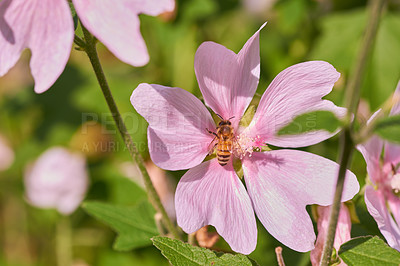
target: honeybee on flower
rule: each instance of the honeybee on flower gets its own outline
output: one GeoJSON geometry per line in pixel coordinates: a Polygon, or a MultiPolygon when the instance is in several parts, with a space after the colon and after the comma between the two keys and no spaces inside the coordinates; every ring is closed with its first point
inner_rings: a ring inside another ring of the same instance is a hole
{"type": "Polygon", "coordinates": [[[213,140],[210,144],[210,148],[209,155],[213,153],[216,149],[216,154],[218,162],[221,166],[224,166],[230,161],[231,155],[239,146],[235,137],[234,131],[232,127],[232,123],[229,121],[234,117],[228,118],[230,119],[225,120],[218,115],[222,119],[223,120],[219,122],[216,133],[207,129],[209,133],[215,136],[213,140]]]}

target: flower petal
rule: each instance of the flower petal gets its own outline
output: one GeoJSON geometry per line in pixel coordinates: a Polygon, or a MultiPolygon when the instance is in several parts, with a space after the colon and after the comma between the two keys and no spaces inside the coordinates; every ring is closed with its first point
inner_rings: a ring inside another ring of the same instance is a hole
{"type": "MultiPolygon", "coordinates": [[[[400,200],[397,196],[392,193],[387,193],[387,199],[386,199],[392,215],[397,225],[400,225],[400,200]]],[[[399,240],[400,242],[400,239],[399,240]]]]}
{"type": "Polygon", "coordinates": [[[371,215],[375,220],[377,224],[379,229],[391,247],[399,251],[400,251],[400,231],[399,226],[395,223],[388,210],[385,203],[385,199],[383,194],[380,190],[376,191],[372,186],[367,186],[365,190],[365,201],[368,210],[371,215]]]}
{"type": "MultiPolygon", "coordinates": [[[[371,180],[375,183],[381,179],[383,174],[381,169],[380,160],[382,152],[383,145],[383,141],[378,136],[374,135],[369,139],[365,143],[357,145],[357,149],[361,152],[366,162],[367,166],[367,171],[371,180]]],[[[375,117],[381,113],[381,108],[371,116],[367,122],[368,125],[375,117]]]]}
{"type": "Polygon", "coordinates": [[[346,108],[337,107],[330,101],[320,99],[331,91],[334,84],[338,79],[340,75],[333,66],[326,62],[320,61],[311,61],[294,65],[284,70],[276,76],[263,95],[249,130],[254,137],[259,136],[268,143],[276,146],[285,147],[300,147],[315,144],[324,140],[336,134],[321,130],[297,135],[277,136],[278,130],[292,121],[297,116],[303,113],[318,110],[327,110],[333,112],[339,117],[343,117],[346,112],[346,108]]]}
{"type": "Polygon", "coordinates": [[[374,135],[368,141],[363,144],[357,145],[357,149],[361,152],[366,162],[367,166],[367,171],[371,180],[375,183],[382,178],[382,174],[380,163],[380,156],[382,152],[383,144],[383,142],[378,136],[374,135]]]}
{"type": "Polygon", "coordinates": [[[130,0],[132,7],[134,4],[137,11],[138,9],[138,13],[143,13],[148,15],[155,16],[159,15],[165,12],[169,12],[174,10],[175,6],[175,0],[138,0],[134,1],[130,0]]]}
{"type": "MultiPolygon", "coordinates": [[[[391,143],[386,142],[385,147],[385,162],[390,162],[396,165],[400,162],[400,145],[398,145],[391,143]]],[[[397,101],[393,106],[390,113],[391,116],[400,114],[400,80],[394,94],[394,99],[397,101]]]]}
{"type": "Polygon", "coordinates": [[[231,163],[223,167],[219,165],[216,159],[212,159],[201,164],[189,170],[182,178],[178,184],[175,196],[175,202],[178,225],[187,233],[192,233],[206,225],[213,225],[217,231],[228,243],[234,251],[245,254],[249,254],[255,249],[257,241],[257,228],[254,213],[251,202],[243,185],[234,171],[231,163]]]}
{"type": "Polygon", "coordinates": [[[149,124],[148,133],[148,138],[150,154],[152,159],[155,164],[164,169],[171,170],[188,169],[201,163],[204,159],[208,152],[208,146],[213,141],[214,136],[207,132],[207,128],[215,133],[215,125],[209,112],[199,99],[190,93],[180,88],[175,88],[165,87],[160,85],[148,84],[142,83],[133,92],[131,98],[131,102],[136,111],[144,117],[149,124]]]}
{"type": "Polygon", "coordinates": [[[142,66],[148,63],[149,57],[145,43],[140,32],[140,22],[138,16],[139,13],[145,13],[154,16],[164,12],[173,10],[174,4],[172,0],[165,0],[161,1],[153,0],[123,0],[115,1],[87,0],[83,1],[79,0],[73,0],[74,5],[78,15],[83,25],[97,38],[106,45],[109,50],[118,58],[124,62],[136,66],[142,66]]]}
{"type": "Polygon", "coordinates": [[[32,53],[30,64],[32,75],[35,81],[35,92],[42,93],[51,87],[63,71],[70,55],[74,34],[72,17],[67,2],[63,0],[33,0],[29,1],[21,0],[5,0],[0,2],[0,76],[4,75],[15,65],[24,49],[29,48],[32,53]]]}
{"type": "Polygon", "coordinates": [[[225,120],[233,116],[232,124],[236,127],[240,119],[251,100],[257,88],[260,70],[259,39],[259,31],[267,24],[265,23],[260,28],[246,43],[238,54],[235,53],[221,45],[213,42],[203,42],[196,52],[194,67],[199,86],[204,98],[206,105],[210,107],[215,113],[221,115],[225,120]]]}
{"type": "MultiPolygon", "coordinates": [[[[339,167],[335,162],[310,153],[294,150],[275,150],[263,153],[253,153],[252,157],[246,157],[243,163],[243,168],[247,189],[257,215],[259,219],[271,235],[284,244],[297,251],[305,252],[314,248],[315,236],[311,220],[306,210],[306,205],[315,204],[326,206],[332,204],[335,189],[336,179],[339,167]]],[[[352,198],[359,190],[359,185],[353,172],[347,171],[345,187],[341,201],[346,201],[352,198]]]]}
{"type": "MultiPolygon", "coordinates": [[[[330,213],[331,206],[317,206],[318,220],[317,222],[318,232],[317,240],[315,245],[315,249],[312,250],[310,254],[310,258],[313,266],[316,265],[320,265],[320,261],[322,256],[323,248],[325,242],[326,236],[328,230],[330,213]]],[[[341,245],[351,239],[351,219],[349,211],[347,207],[342,203],[340,209],[335,237],[334,244],[334,248],[338,251],[341,245]]],[[[341,261],[340,266],[348,265],[341,261]]]]}

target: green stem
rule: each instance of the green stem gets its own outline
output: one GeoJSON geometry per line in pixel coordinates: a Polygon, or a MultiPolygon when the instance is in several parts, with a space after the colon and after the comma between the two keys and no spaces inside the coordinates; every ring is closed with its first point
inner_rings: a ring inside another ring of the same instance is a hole
{"type": "Polygon", "coordinates": [[[125,144],[129,151],[132,158],[137,164],[142,174],[147,192],[150,200],[157,212],[161,213],[163,222],[167,229],[175,238],[179,239],[180,237],[176,228],[168,216],[153,185],[148,173],[144,165],[144,161],[126,128],[117,106],[114,100],[105,76],[97,53],[95,39],[82,24],[82,30],[84,35],[85,45],[85,50],[89,58],[96,76],[99,84],[117,127],[122,137],[125,144]]]}
{"type": "Polygon", "coordinates": [[[85,41],[80,38],[79,36],[75,35],[74,38],[74,43],[80,47],[82,49],[84,49],[86,45],[85,41]]]}
{"type": "Polygon", "coordinates": [[[355,63],[354,70],[348,84],[347,92],[345,100],[347,100],[346,105],[348,109],[348,117],[350,122],[352,114],[355,114],[357,110],[359,101],[361,84],[362,78],[366,68],[368,60],[371,54],[372,48],[377,32],[379,23],[379,19],[385,2],[385,0],[370,0],[370,14],[363,41],[358,57],[355,63]]]}
{"type": "Polygon", "coordinates": [[[56,245],[57,265],[60,266],[68,266],[72,265],[72,247],[71,232],[71,228],[70,221],[68,216],[62,216],[58,222],[56,226],[56,245]]]}
{"type": "Polygon", "coordinates": [[[374,40],[376,36],[380,17],[385,0],[370,0],[370,19],[367,24],[364,38],[361,49],[354,67],[354,70],[348,84],[346,101],[346,107],[348,108],[347,119],[347,124],[342,130],[340,138],[340,166],[337,180],[336,189],[330,215],[329,224],[320,265],[323,266],[328,266],[330,262],[337,225],[345,179],[346,170],[350,162],[355,146],[352,137],[352,132],[355,119],[353,121],[351,116],[356,113],[359,101],[361,83],[363,75],[365,71],[367,62],[371,53],[374,40]]]}

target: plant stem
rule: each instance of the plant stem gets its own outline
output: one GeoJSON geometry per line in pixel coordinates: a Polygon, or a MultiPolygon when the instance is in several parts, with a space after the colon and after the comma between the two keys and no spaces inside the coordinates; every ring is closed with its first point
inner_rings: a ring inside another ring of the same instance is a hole
{"type": "Polygon", "coordinates": [[[85,50],[89,58],[98,81],[113,118],[120,133],[126,146],[129,151],[132,158],[137,164],[141,172],[150,201],[158,213],[161,213],[163,222],[167,229],[175,238],[179,239],[180,237],[176,228],[168,216],[165,210],[155,189],[147,171],[144,165],[144,161],[137,149],[130,135],[127,130],[111,92],[102,68],[97,52],[95,39],[82,24],[82,30],[84,35],[85,45],[85,50]]]}
{"type": "Polygon", "coordinates": [[[352,116],[356,113],[359,101],[361,84],[362,78],[366,68],[366,65],[372,50],[374,40],[376,36],[380,17],[385,0],[370,0],[370,19],[367,24],[365,34],[360,52],[354,66],[354,70],[348,84],[346,98],[347,99],[346,106],[348,110],[347,117],[347,122],[348,122],[341,132],[340,141],[340,166],[337,180],[336,189],[330,215],[329,224],[320,265],[323,266],[328,266],[330,262],[339,214],[345,178],[346,170],[350,162],[356,143],[353,142],[352,136],[352,132],[355,119],[352,122],[352,116]]]}
{"type": "Polygon", "coordinates": [[[74,38],[74,43],[80,47],[78,48],[84,49],[86,44],[84,40],[82,40],[79,36],[75,35],[74,38]]]}
{"type": "Polygon", "coordinates": [[[277,261],[279,266],[285,266],[285,264],[282,254],[282,247],[279,246],[275,248],[276,258],[277,256],[277,261]]]}
{"type": "Polygon", "coordinates": [[[68,216],[62,216],[58,222],[57,221],[56,230],[56,245],[57,265],[60,266],[68,266],[72,265],[72,249],[71,232],[71,228],[70,221],[68,216]]]}
{"type": "Polygon", "coordinates": [[[351,115],[356,113],[358,106],[360,94],[360,90],[362,78],[366,68],[368,59],[369,59],[372,49],[373,44],[377,33],[379,23],[379,19],[385,2],[385,0],[370,0],[370,14],[363,41],[358,57],[355,63],[354,70],[348,84],[346,96],[346,106],[348,109],[348,117],[351,118],[351,115]]]}

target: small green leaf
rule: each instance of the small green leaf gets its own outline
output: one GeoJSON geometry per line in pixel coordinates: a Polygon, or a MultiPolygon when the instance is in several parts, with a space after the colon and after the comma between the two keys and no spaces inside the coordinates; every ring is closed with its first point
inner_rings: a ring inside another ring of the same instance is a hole
{"type": "Polygon", "coordinates": [[[332,133],[336,131],[340,127],[341,123],[339,119],[331,112],[327,111],[315,111],[307,113],[298,116],[290,123],[279,130],[278,135],[290,135],[306,133],[306,132],[320,130],[325,130],[332,133]]]}
{"type": "Polygon", "coordinates": [[[146,200],[134,206],[120,206],[97,202],[86,202],[81,206],[91,215],[109,225],[112,229],[118,233],[118,236],[114,244],[114,249],[124,251],[146,246],[151,245],[151,237],[159,234],[154,219],[155,212],[151,205],[146,200]]]}
{"type": "Polygon", "coordinates": [[[400,115],[394,115],[396,116],[391,116],[381,119],[377,122],[375,127],[375,131],[378,135],[384,139],[395,143],[400,144],[400,115]]]}
{"type": "Polygon", "coordinates": [[[259,265],[253,260],[251,260],[244,255],[240,254],[235,255],[226,253],[215,253],[208,249],[197,247],[191,245],[178,240],[165,237],[161,237],[157,236],[152,238],[153,243],[162,253],[170,262],[171,264],[176,266],[197,265],[215,265],[213,266],[222,265],[250,265],[259,265]]]}
{"type": "Polygon", "coordinates": [[[376,236],[375,237],[369,236],[360,237],[354,238],[349,241],[345,243],[340,247],[339,254],[343,261],[350,266],[378,265],[381,266],[400,265],[400,254],[397,250],[393,249],[386,244],[383,240],[376,236]]]}

